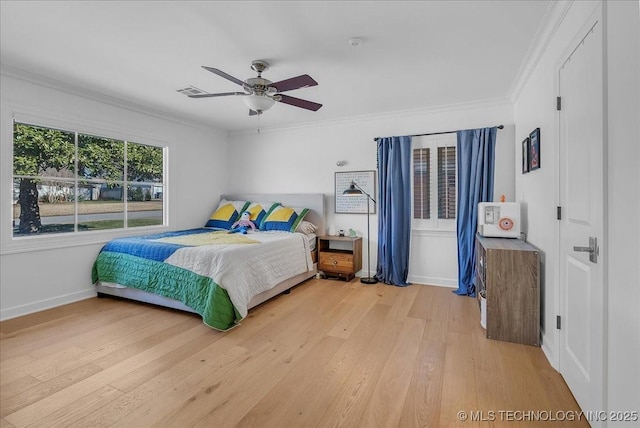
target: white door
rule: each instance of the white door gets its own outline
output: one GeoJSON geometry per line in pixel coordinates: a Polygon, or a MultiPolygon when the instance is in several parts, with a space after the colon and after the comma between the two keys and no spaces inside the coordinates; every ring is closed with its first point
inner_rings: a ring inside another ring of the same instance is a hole
{"type": "Polygon", "coordinates": [[[561,109],[559,113],[559,170],[560,202],[562,209],[560,228],[560,303],[561,319],[560,342],[560,371],[583,411],[603,411],[603,371],[604,359],[603,340],[604,326],[603,253],[604,190],[603,111],[603,79],[602,24],[599,15],[588,22],[565,57],[559,69],[559,88],[561,99],[561,109]],[[574,247],[589,247],[590,238],[598,242],[593,255],[574,247]]]}

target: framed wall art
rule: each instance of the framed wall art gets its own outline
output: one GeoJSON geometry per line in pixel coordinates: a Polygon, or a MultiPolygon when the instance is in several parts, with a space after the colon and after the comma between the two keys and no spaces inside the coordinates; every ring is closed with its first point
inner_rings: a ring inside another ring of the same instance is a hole
{"type": "Polygon", "coordinates": [[[530,145],[530,141],[529,136],[522,141],[522,174],[524,174],[529,172],[529,157],[530,145]]]}
{"type": "Polygon", "coordinates": [[[530,142],[529,157],[529,171],[533,171],[540,168],[541,164],[540,159],[540,128],[536,128],[535,130],[530,133],[529,138],[530,142]]]}
{"type": "MultiPolygon", "coordinates": [[[[344,191],[348,189],[352,182],[356,183],[360,188],[370,195],[374,200],[376,199],[375,184],[375,169],[368,171],[335,172],[335,213],[344,213],[367,214],[367,203],[368,199],[365,194],[359,195],[344,195],[344,191]]],[[[375,214],[376,210],[376,203],[369,203],[369,213],[375,214]]]]}

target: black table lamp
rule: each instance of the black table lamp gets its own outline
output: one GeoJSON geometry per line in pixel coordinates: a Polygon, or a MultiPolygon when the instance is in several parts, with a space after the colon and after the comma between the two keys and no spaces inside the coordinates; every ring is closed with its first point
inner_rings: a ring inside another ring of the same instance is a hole
{"type": "Polygon", "coordinates": [[[379,282],[375,277],[371,277],[370,258],[370,205],[369,201],[372,201],[375,205],[376,201],[372,197],[353,181],[352,181],[349,188],[344,191],[343,195],[347,196],[351,196],[364,195],[367,197],[367,246],[368,268],[368,276],[360,279],[361,283],[368,284],[374,284],[379,282]]]}

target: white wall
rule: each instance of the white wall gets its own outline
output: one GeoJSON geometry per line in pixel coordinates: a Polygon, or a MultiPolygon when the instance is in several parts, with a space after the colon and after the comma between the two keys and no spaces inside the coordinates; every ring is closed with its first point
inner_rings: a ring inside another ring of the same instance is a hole
{"type": "MultiPolygon", "coordinates": [[[[530,77],[514,103],[515,127],[515,139],[520,142],[526,138],[532,130],[539,127],[541,131],[541,168],[527,174],[515,174],[516,200],[523,204],[525,214],[523,223],[529,241],[543,252],[542,282],[541,287],[543,342],[542,346],[551,362],[557,367],[557,353],[559,338],[555,325],[555,318],[558,313],[558,253],[557,249],[558,223],[556,216],[556,208],[558,204],[558,194],[556,124],[557,113],[555,103],[557,90],[556,81],[556,63],[575,35],[594,9],[594,2],[574,2],[530,77]]],[[[521,165],[521,152],[516,155],[518,165],[521,165]]]]}
{"type": "MultiPolygon", "coordinates": [[[[326,224],[347,230],[352,228],[365,238],[363,245],[363,272],[367,271],[366,215],[334,214],[334,172],[344,171],[376,170],[376,148],[375,137],[415,134],[475,128],[504,124],[506,128],[497,132],[495,197],[505,194],[508,200],[513,200],[515,194],[514,179],[514,131],[512,105],[505,101],[418,111],[410,111],[372,117],[351,118],[343,121],[284,129],[263,130],[259,132],[230,135],[229,179],[231,192],[249,192],[282,193],[304,192],[323,193],[327,196],[328,218],[326,224]],[[348,163],[342,167],[335,166],[339,159],[348,163]]],[[[454,233],[418,232],[412,239],[412,250],[409,280],[413,282],[457,286],[457,256],[454,233]]],[[[377,215],[371,215],[371,270],[375,272],[377,248],[377,215]]],[[[349,102],[346,93],[344,102],[349,102]]]]}
{"type": "MultiPolygon", "coordinates": [[[[0,79],[1,99],[0,127],[1,143],[0,205],[3,228],[10,224],[11,208],[12,117],[15,111],[89,126],[136,137],[138,142],[153,141],[169,147],[168,187],[170,228],[189,228],[203,225],[223,192],[227,189],[227,153],[226,135],[221,132],[167,119],[156,113],[147,113],[107,100],[65,89],[55,88],[53,82],[38,82],[31,78],[25,80],[4,69],[0,79]]],[[[106,239],[96,238],[82,244],[70,244],[64,248],[22,252],[4,249],[0,259],[0,319],[10,318],[96,295],[91,283],[91,267],[99,250],[106,239]]],[[[11,233],[4,230],[3,239],[11,239],[11,233]]]]}
{"type": "MultiPolygon", "coordinates": [[[[607,400],[609,410],[638,410],[640,406],[640,378],[638,362],[640,358],[640,293],[639,289],[640,267],[640,234],[639,230],[640,198],[636,187],[640,185],[638,144],[640,135],[638,121],[640,111],[638,98],[640,93],[638,2],[608,1],[605,5],[605,34],[608,97],[607,112],[604,125],[608,127],[607,156],[605,167],[607,175],[608,216],[605,225],[607,231],[602,249],[608,264],[605,282],[607,293],[607,366],[607,400]]],[[[517,97],[514,106],[516,140],[521,141],[536,127],[541,127],[541,169],[529,174],[516,174],[516,200],[522,201],[528,209],[526,223],[529,241],[544,251],[543,284],[543,349],[553,366],[558,367],[559,334],[555,327],[555,317],[559,312],[558,224],[556,217],[558,194],[556,127],[557,63],[583,24],[599,4],[585,1],[572,3],[565,17],[550,41],[536,67],[517,97]]],[[[520,164],[520,156],[518,152],[516,164],[520,164]]]]}
{"type": "Polygon", "coordinates": [[[640,171],[640,19],[639,2],[619,1],[608,1],[606,10],[607,16],[608,94],[607,98],[608,116],[608,198],[609,214],[607,223],[609,244],[608,281],[608,405],[611,410],[623,409],[640,410],[640,310],[640,193],[640,171]]]}

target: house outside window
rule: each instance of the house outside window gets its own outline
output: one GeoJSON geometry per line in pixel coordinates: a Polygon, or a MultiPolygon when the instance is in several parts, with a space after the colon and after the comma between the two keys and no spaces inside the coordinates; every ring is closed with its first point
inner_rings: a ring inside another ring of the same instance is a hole
{"type": "Polygon", "coordinates": [[[456,134],[443,134],[445,135],[414,137],[413,143],[412,163],[413,219],[412,228],[416,230],[437,230],[454,231],[456,227],[457,181],[456,160],[456,134]]]}
{"type": "Polygon", "coordinates": [[[65,233],[83,234],[93,231],[163,225],[165,208],[164,196],[165,192],[164,169],[165,148],[131,141],[116,139],[65,129],[59,129],[15,121],[13,136],[13,208],[12,225],[14,238],[65,233]]]}

